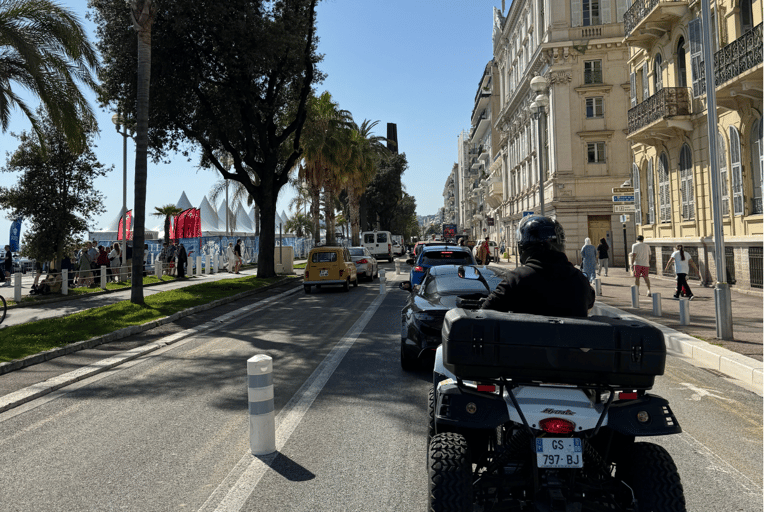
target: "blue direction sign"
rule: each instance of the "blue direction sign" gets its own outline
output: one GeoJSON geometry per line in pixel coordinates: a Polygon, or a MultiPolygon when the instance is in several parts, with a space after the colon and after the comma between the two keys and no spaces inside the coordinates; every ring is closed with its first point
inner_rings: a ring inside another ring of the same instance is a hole
{"type": "Polygon", "coordinates": [[[613,195],[613,202],[634,202],[635,198],[634,199],[634,195],[613,195]]]}

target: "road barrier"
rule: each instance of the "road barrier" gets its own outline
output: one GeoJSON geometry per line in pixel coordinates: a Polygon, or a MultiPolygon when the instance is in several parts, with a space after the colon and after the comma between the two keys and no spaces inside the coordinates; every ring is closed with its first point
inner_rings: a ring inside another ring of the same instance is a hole
{"type": "Polygon", "coordinates": [[[14,274],[14,300],[17,304],[21,302],[21,293],[22,273],[18,272],[14,274]]]}
{"type": "Polygon", "coordinates": [[[660,317],[662,316],[662,308],[661,293],[656,292],[652,294],[653,310],[653,316],[660,317]]]}
{"type": "Polygon", "coordinates": [[[385,294],[386,290],[386,271],[384,270],[380,270],[379,273],[380,290],[380,294],[385,294]]]}
{"type": "Polygon", "coordinates": [[[681,299],[679,301],[679,309],[680,325],[690,325],[690,319],[689,300],[684,299],[681,295],[681,299]]]}
{"type": "Polygon", "coordinates": [[[248,386],[248,403],[250,426],[250,447],[253,455],[266,455],[276,451],[275,436],[274,391],[272,372],[272,357],[262,354],[250,358],[247,362],[248,386]]]}
{"type": "Polygon", "coordinates": [[[633,285],[630,289],[631,297],[631,307],[634,308],[639,308],[639,289],[637,285],[633,285]]]}
{"type": "Polygon", "coordinates": [[[395,260],[396,275],[400,275],[401,274],[400,267],[400,260],[398,259],[399,260],[395,260]]]}
{"type": "Polygon", "coordinates": [[[594,283],[595,291],[597,296],[602,296],[601,280],[597,277],[594,281],[594,283]]]}

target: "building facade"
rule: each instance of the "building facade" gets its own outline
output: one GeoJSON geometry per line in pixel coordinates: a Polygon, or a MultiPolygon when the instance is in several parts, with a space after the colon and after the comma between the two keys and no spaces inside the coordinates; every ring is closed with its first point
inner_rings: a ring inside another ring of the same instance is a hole
{"type": "Polygon", "coordinates": [[[717,134],[709,134],[704,59],[704,35],[702,29],[702,6],[700,1],[646,1],[634,1],[624,17],[625,43],[629,46],[630,108],[628,115],[628,137],[631,141],[632,181],[635,190],[634,221],[637,230],[653,248],[651,271],[660,274],[676,244],[683,244],[699,264],[701,282],[711,285],[716,279],[714,252],[714,231],[720,223],[724,234],[726,279],[735,289],[762,293],[763,209],[762,205],[763,157],[762,134],[763,112],[763,45],[762,2],[758,0],[716,0],[710,13],[711,45],[714,56],[714,76],[717,134]],[[717,163],[712,173],[709,149],[712,143],[717,149],[717,163]],[[718,181],[720,197],[713,197],[712,177],[718,181]],[[713,201],[718,202],[722,219],[714,219],[713,201]]]}

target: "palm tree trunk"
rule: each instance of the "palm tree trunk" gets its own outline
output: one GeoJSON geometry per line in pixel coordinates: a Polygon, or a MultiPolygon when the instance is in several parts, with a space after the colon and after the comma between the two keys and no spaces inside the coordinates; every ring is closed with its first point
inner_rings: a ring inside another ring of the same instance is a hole
{"type": "Polygon", "coordinates": [[[356,194],[354,190],[348,190],[349,205],[350,211],[351,237],[353,246],[360,246],[360,198],[358,194],[356,194]]]}
{"type": "Polygon", "coordinates": [[[310,208],[314,230],[313,234],[315,245],[319,245],[320,241],[320,191],[318,187],[310,186],[311,204],[310,208]]]}
{"type": "Polygon", "coordinates": [[[326,228],[326,246],[336,246],[335,227],[335,219],[333,203],[333,198],[331,192],[326,190],[325,195],[325,206],[326,228]]]}

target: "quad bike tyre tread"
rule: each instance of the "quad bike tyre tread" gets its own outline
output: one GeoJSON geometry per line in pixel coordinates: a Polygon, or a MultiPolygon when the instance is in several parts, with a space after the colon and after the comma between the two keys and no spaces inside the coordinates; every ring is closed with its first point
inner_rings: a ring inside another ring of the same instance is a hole
{"type": "Polygon", "coordinates": [[[428,511],[433,512],[471,512],[473,508],[472,475],[471,458],[467,441],[462,435],[454,433],[440,433],[433,437],[428,450],[429,502],[428,511]]]}
{"type": "Polygon", "coordinates": [[[617,468],[617,476],[628,484],[633,490],[635,499],[639,502],[639,512],[686,512],[686,507],[683,489],[678,470],[672,458],[664,448],[655,444],[642,442],[632,444],[624,459],[624,465],[617,468]]]}

